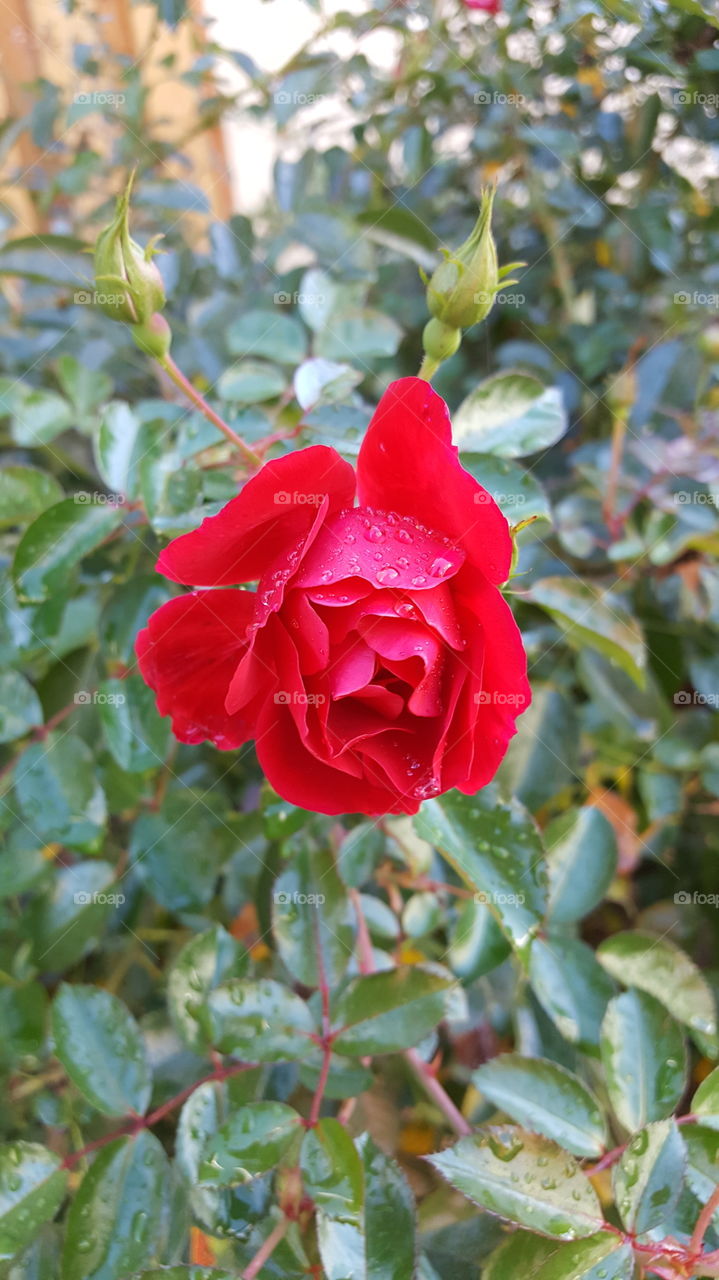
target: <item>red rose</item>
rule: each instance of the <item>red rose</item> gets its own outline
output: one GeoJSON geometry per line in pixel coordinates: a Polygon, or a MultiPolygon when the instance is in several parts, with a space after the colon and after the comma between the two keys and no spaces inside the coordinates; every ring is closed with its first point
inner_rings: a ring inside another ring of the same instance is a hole
{"type": "Polygon", "coordinates": [[[210,588],[175,597],[155,612],[136,642],[141,670],[180,741],[194,743],[208,739],[221,749],[233,749],[254,737],[259,761],[272,786],[290,802],[322,813],[414,813],[423,799],[453,787],[471,795],[493,778],[530,696],[521,636],[498,586],[508,578],[513,547],[507,522],[492,498],[460,465],[445,403],[423,379],[406,378],[392,384],[380,402],[359,453],[357,472],[331,448],[315,445],[268,462],[219,513],[168,545],[159,558],[157,570],[176,582],[210,588]],[[236,584],[257,580],[257,591],[236,590],[236,584]]]}
{"type": "Polygon", "coordinates": [[[494,15],[501,12],[502,6],[501,0],[463,0],[465,7],[475,10],[480,10],[488,13],[494,15]]]}

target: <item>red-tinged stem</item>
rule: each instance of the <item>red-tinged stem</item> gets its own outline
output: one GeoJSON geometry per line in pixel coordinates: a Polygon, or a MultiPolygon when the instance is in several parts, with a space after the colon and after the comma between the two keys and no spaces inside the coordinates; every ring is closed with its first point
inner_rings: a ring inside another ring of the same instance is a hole
{"type": "Polygon", "coordinates": [[[421,1058],[416,1049],[412,1048],[404,1051],[404,1056],[414,1071],[418,1080],[436,1104],[458,1136],[469,1136],[472,1132],[471,1126],[453,1102],[433,1072],[430,1066],[421,1058]]]}
{"type": "Polygon", "coordinates": [[[204,399],[200,393],[186,377],[168,354],[158,361],[159,365],[193,405],[237,447],[254,466],[259,467],[262,461],[259,455],[218,415],[204,399]]]}
{"type": "Polygon", "coordinates": [[[88,1155],[97,1150],[122,1137],[136,1134],[142,1130],[151,1128],[184,1103],[201,1085],[214,1082],[221,1082],[251,1068],[256,1064],[235,1063],[220,1067],[213,1072],[194,1082],[179,1093],[145,1116],[134,1115],[127,1118],[120,1127],[65,1157],[60,1167],[70,1169],[88,1155]]]}
{"type": "Polygon", "coordinates": [[[332,1038],[330,1004],[330,991],[325,969],[319,923],[317,917],[314,926],[314,936],[322,1014],[322,1038],[323,1060],[308,1119],[308,1127],[315,1127],[319,1120],[322,1103],[329,1075],[332,1051],[332,1038]]]}
{"type": "Polygon", "coordinates": [[[73,701],[54,714],[49,720],[42,725],[35,727],[31,732],[30,740],[0,769],[0,778],[11,771],[24,753],[34,741],[42,741],[66,718],[82,704],[78,704],[73,701]]]}
{"type": "MultiPolygon", "coordinates": [[[[460,1136],[466,1136],[472,1133],[472,1128],[448,1095],[428,1064],[426,1064],[414,1048],[404,1051],[404,1056],[420,1082],[447,1120],[454,1131],[460,1136]]],[[[363,912],[359,893],[354,889],[349,892],[357,916],[358,931],[359,966],[362,973],[367,974],[374,972],[374,966],[371,940],[363,912]]]]}
{"type": "Polygon", "coordinates": [[[688,1248],[691,1255],[699,1255],[703,1243],[704,1237],[719,1206],[719,1185],[701,1211],[690,1240],[688,1248]]]}
{"type": "Polygon", "coordinates": [[[322,1102],[330,1070],[331,1056],[331,1044],[324,1045],[322,1066],[313,1099],[308,1120],[308,1127],[315,1127],[319,1121],[322,1102]]]}
{"type": "Polygon", "coordinates": [[[278,1222],[265,1240],[255,1256],[242,1273],[242,1280],[255,1280],[262,1268],[286,1233],[290,1222],[285,1218],[278,1222]]]}

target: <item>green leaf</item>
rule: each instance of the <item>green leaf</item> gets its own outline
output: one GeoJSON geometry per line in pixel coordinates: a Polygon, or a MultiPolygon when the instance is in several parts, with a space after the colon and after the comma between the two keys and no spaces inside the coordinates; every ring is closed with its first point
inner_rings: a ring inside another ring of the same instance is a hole
{"type": "Polygon", "coordinates": [[[141,460],[157,456],[162,440],[155,423],[143,423],[128,404],[122,401],[113,401],[104,408],[95,442],[95,453],[98,471],[116,499],[120,501],[137,499],[140,490],[139,471],[141,460]]]}
{"type": "Polygon", "coordinates": [[[213,1044],[221,1051],[251,1062],[289,1061],[305,1057],[309,1047],[308,1038],[316,1029],[311,1013],[303,1000],[286,987],[270,979],[261,979],[256,981],[234,980],[212,991],[207,999],[203,1020],[213,1044]]]}
{"type": "Polygon", "coordinates": [[[396,322],[382,312],[368,308],[343,308],[335,311],[328,326],[316,335],[315,354],[325,359],[341,361],[352,360],[357,363],[395,355],[402,338],[402,330],[396,322]]]}
{"type": "Polygon", "coordinates": [[[40,388],[30,388],[23,384],[18,390],[13,407],[12,426],[12,437],[16,444],[33,448],[52,442],[56,437],[74,425],[74,416],[70,404],[58,393],[40,388]]]}
{"type": "Polygon", "coordinates": [[[583,1050],[595,1054],[599,1041],[600,1026],[609,1000],[614,993],[613,985],[597,962],[591,949],[578,939],[551,934],[548,938],[534,940],[531,948],[529,970],[531,984],[537,998],[562,1035],[583,1050]]]}
{"type": "Polygon", "coordinates": [[[580,651],[587,646],[595,649],[614,662],[641,687],[645,682],[646,651],[640,625],[627,610],[625,604],[616,596],[576,577],[557,577],[542,578],[523,593],[522,597],[547,611],[561,629],[569,644],[580,651]]]}
{"type": "Polygon", "coordinates": [[[71,402],[81,422],[89,419],[112,393],[112,379],[105,373],[90,368],[70,355],[66,354],[59,357],[57,363],[57,376],[63,391],[71,402]]]}
{"type": "Polygon", "coordinates": [[[576,785],[577,777],[573,763],[579,731],[579,726],[574,706],[560,690],[548,685],[534,685],[532,703],[522,716],[521,730],[512,740],[498,776],[502,786],[535,814],[549,801],[576,785]]]}
{"type": "Polygon", "coordinates": [[[206,905],[213,897],[222,865],[234,849],[235,839],[232,831],[219,815],[211,810],[202,792],[194,793],[188,789],[169,794],[160,812],[144,813],[134,824],[130,841],[130,856],[133,864],[149,892],[164,906],[171,910],[196,910],[206,905]]]}
{"type": "Polygon", "coordinates": [[[701,1118],[702,1124],[710,1128],[719,1129],[719,1067],[717,1067],[704,1079],[694,1095],[690,1109],[691,1113],[701,1118]]]}
{"type": "Polygon", "coordinates": [[[540,483],[531,472],[527,471],[508,459],[491,453],[468,453],[462,452],[462,465],[493,497],[511,525],[532,518],[551,520],[551,511],[547,496],[540,483]]]}
{"type": "Polygon", "coordinates": [[[223,373],[218,383],[218,391],[222,398],[234,402],[248,404],[258,403],[273,399],[282,394],[286,384],[285,375],[275,366],[252,360],[241,360],[223,373]]]}
{"type": "Polygon", "coordinates": [[[199,1012],[208,993],[228,978],[245,977],[250,958],[240,945],[221,925],[215,924],[193,938],[182,948],[169,971],[167,987],[167,1003],[169,1015],[178,1033],[188,1047],[199,1053],[208,1047],[208,1038],[198,1018],[199,1012]]]}
{"type": "Polygon", "coordinates": [[[74,1083],[91,1104],[106,1115],[125,1116],[130,1113],[144,1115],[151,1097],[151,1072],[139,1027],[121,1000],[109,992],[90,986],[62,984],[53,1004],[52,1025],[56,1054],[74,1083]]]}
{"type": "Polygon", "coordinates": [[[169,1169],[167,1158],[158,1139],[146,1129],[133,1138],[123,1138],[110,1144],[99,1152],[85,1175],[69,1210],[62,1266],[62,1280],[115,1280],[142,1267],[156,1255],[165,1231],[169,1169]]]}
{"type": "MultiPolygon", "coordinates": [[[[681,1127],[688,1160],[686,1174],[687,1183],[701,1204],[706,1204],[715,1191],[717,1184],[717,1170],[719,1166],[719,1134],[711,1127],[691,1124],[681,1127]]],[[[715,1230],[719,1228],[719,1209],[713,1214],[712,1225],[715,1230]]]]}
{"type": "Polygon", "coordinates": [[[623,1153],[613,1172],[613,1188],[618,1209],[625,1227],[638,1234],[650,1231],[669,1219],[681,1192],[686,1162],[686,1151],[679,1131],[673,1120],[662,1120],[647,1126],[634,1136],[623,1153]]]}
{"type": "Polygon", "coordinates": [[[603,1232],[569,1243],[560,1243],[522,1231],[517,1231],[492,1255],[482,1270],[482,1280],[506,1280],[510,1277],[526,1280],[633,1280],[635,1269],[633,1252],[629,1244],[623,1244],[614,1233],[603,1232]]]}
{"type": "Polygon", "coordinates": [[[140,676],[102,681],[98,691],[99,714],[108,748],[119,766],[128,773],[142,772],[162,764],[167,753],[171,736],[168,721],[157,713],[154,693],[140,676]]]}
{"type": "Polygon", "coordinates": [[[607,1138],[606,1126],[597,1099],[577,1077],[564,1068],[546,1059],[530,1058],[514,1053],[496,1057],[473,1072],[472,1080],[478,1090],[514,1121],[553,1140],[576,1156],[598,1158],[605,1149],[607,1138]]]}
{"type": "Polygon", "coordinates": [[[306,1131],[300,1154],[300,1165],[305,1191],[326,1216],[348,1222],[358,1223],[363,1199],[363,1169],[360,1157],[348,1132],[339,1121],[333,1118],[324,1118],[313,1128],[306,1131]]]}
{"type": "Polygon", "coordinates": [[[46,509],[63,499],[63,491],[57,480],[50,474],[31,467],[19,466],[5,466],[0,469],[0,528],[29,523],[46,509]]]}
{"type": "Polygon", "coordinates": [[[567,811],[549,824],[545,832],[550,887],[547,917],[554,924],[572,923],[589,914],[603,899],[616,871],[617,861],[617,843],[613,828],[603,814],[591,805],[580,809],[567,811]]]}
{"type": "Polygon", "coordinates": [[[34,727],[42,724],[44,719],[41,703],[32,685],[19,673],[14,671],[0,672],[0,743],[7,743],[21,737],[34,727]]]}
{"type": "Polygon", "coordinates": [[[302,848],[294,855],[293,859],[274,884],[272,914],[273,932],[281,958],[294,979],[311,988],[320,985],[323,973],[329,986],[335,986],[342,976],[354,951],[353,911],[329,849],[302,848]]]}
{"type": "Polygon", "coordinates": [[[0,274],[15,275],[39,282],[48,282],[60,285],[74,285],[80,289],[89,285],[91,274],[91,259],[86,255],[84,243],[75,237],[42,233],[44,234],[21,237],[6,241],[0,250],[0,274]]]}
{"type": "Polygon", "coordinates": [[[458,905],[456,918],[451,925],[447,961],[452,971],[465,983],[471,982],[491,971],[504,961],[511,952],[511,946],[488,907],[480,902],[465,900],[458,905]]]}
{"type": "Polygon", "coordinates": [[[209,1140],[205,1148],[199,1171],[200,1182],[225,1187],[250,1181],[254,1176],[272,1169],[286,1156],[298,1152],[304,1131],[299,1115],[292,1107],[280,1102],[260,1101],[241,1108],[232,1115],[209,1140]]]}
{"type": "Polygon", "coordinates": [[[360,1141],[360,1151],[364,1172],[364,1224],[366,1263],[366,1275],[374,1280],[413,1280],[415,1273],[415,1207],[412,1192],[399,1166],[379,1149],[369,1136],[365,1135],[360,1141]]]}
{"type": "Polygon", "coordinates": [[[332,1046],[338,1053],[356,1056],[391,1053],[416,1045],[432,1030],[444,1015],[446,994],[451,990],[451,983],[434,972],[417,966],[406,966],[352,979],[331,1002],[332,1027],[340,1030],[332,1046]]]}
{"type": "Polygon", "coordinates": [[[0,1067],[14,1066],[20,1058],[39,1053],[45,1042],[48,1005],[48,998],[44,987],[36,981],[30,981],[24,985],[0,988],[0,1025],[2,1032],[0,1043],[0,1067]]]}
{"type": "Polygon", "coordinates": [[[170,1267],[162,1267],[135,1273],[131,1280],[236,1280],[236,1274],[213,1268],[208,1268],[201,1266],[186,1266],[181,1265],[170,1267]]]}
{"type": "Polygon", "coordinates": [[[510,458],[531,454],[552,445],[564,435],[569,424],[561,393],[557,388],[546,388],[538,379],[517,371],[507,371],[483,380],[460,405],[453,415],[454,440],[463,452],[488,453],[510,458]]]}
{"type": "Polygon", "coordinates": [[[545,908],[546,884],[542,844],[537,828],[521,805],[514,800],[506,804],[498,801],[492,788],[486,788],[475,796],[467,797],[455,792],[425,803],[413,823],[419,835],[434,844],[462,879],[482,895],[478,900],[485,902],[515,946],[524,947],[538,927],[545,908]]]}
{"type": "Polygon", "coordinates": [[[602,1212],[596,1193],[576,1162],[553,1142],[514,1126],[490,1126],[460,1141],[445,1152],[427,1158],[455,1188],[484,1209],[532,1230],[563,1240],[570,1240],[595,1234],[602,1226],[602,1212]]]}
{"type": "Polygon", "coordinates": [[[365,821],[352,828],[344,837],[338,851],[338,868],[343,881],[351,887],[360,888],[369,880],[375,867],[385,850],[385,835],[374,822],[365,821]]]}
{"type": "Polygon", "coordinates": [[[686,954],[667,938],[641,932],[625,931],[606,939],[597,950],[597,958],[607,971],[625,986],[633,985],[647,992],[661,1002],[680,1023],[687,1025],[700,1047],[714,1056],[717,1035],[716,1010],[711,990],[698,968],[686,954]]]}
{"type": "Polygon", "coordinates": [[[68,498],[48,508],[27,528],[18,545],[13,564],[13,573],[18,597],[24,601],[43,601],[60,589],[67,590],[69,575],[82,559],[97,547],[123,522],[123,509],[105,503],[81,502],[68,498]]]}
{"type": "Polygon", "coordinates": [[[80,862],[63,868],[56,874],[51,890],[33,902],[25,914],[25,933],[31,941],[34,961],[44,973],[69,967],[96,946],[105,928],[108,915],[117,901],[118,895],[115,891],[115,868],[104,862],[92,860],[80,862]]]}
{"type": "Polygon", "coordinates": [[[32,744],[24,754],[15,784],[16,794],[24,819],[40,841],[63,843],[89,853],[99,849],[107,817],[107,808],[104,794],[96,778],[92,753],[83,740],[61,729],[48,735],[43,742],[32,744]]]}
{"type": "Polygon", "coordinates": [[[293,366],[299,364],[305,356],[307,344],[307,332],[298,320],[276,308],[275,310],[250,310],[243,313],[228,328],[226,337],[229,351],[235,356],[247,356],[264,358],[293,366]]]}
{"type": "Polygon", "coordinates": [[[602,1026],[600,1047],[606,1085],[614,1112],[624,1127],[630,1132],[670,1115],[682,1097],[686,1081],[686,1051],[684,1038],[678,1025],[657,1000],[641,991],[630,990],[610,1001],[602,1026]]]}
{"type": "Polygon", "coordinates": [[[30,1242],[43,1223],[54,1217],[64,1197],[67,1178],[59,1157],[38,1143],[15,1142],[0,1147],[0,1259],[10,1259],[30,1242]]]}

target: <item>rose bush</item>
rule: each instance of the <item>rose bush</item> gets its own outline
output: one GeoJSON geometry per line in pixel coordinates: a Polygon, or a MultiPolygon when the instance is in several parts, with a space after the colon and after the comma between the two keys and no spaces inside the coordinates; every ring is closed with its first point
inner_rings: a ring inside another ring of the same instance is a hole
{"type": "Polygon", "coordinates": [[[509,576],[513,545],[507,520],[489,494],[460,464],[445,403],[424,380],[409,377],[394,382],[383,396],[359,453],[357,472],[333,449],[319,444],[271,461],[219,513],[171,543],[160,555],[157,570],[177,583],[204,588],[172,599],[154,613],[136,643],[141,670],[180,741],[193,744],[208,739],[221,749],[234,749],[254,737],[260,764],[277,792],[293,803],[325,813],[415,813],[422,800],[453,787],[471,795],[492,779],[514,733],[516,716],[530,703],[526,661],[518,628],[498,588],[509,576]],[[259,579],[255,592],[233,589],[259,579]]]}

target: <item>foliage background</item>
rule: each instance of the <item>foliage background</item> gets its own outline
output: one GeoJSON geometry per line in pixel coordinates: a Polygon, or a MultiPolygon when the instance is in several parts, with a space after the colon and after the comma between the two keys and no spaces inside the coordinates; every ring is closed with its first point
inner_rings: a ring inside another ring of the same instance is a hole
{"type": "MultiPolygon", "coordinates": [[[[148,113],[142,63],[112,57],[99,20],[74,54],[81,95],[42,80],[26,117],[7,120],[1,136],[11,168],[21,139],[30,137],[39,158],[16,174],[42,233],[30,237],[11,200],[1,211],[1,565],[0,1119],[0,1273],[7,1280],[118,1280],[130,1276],[456,1276],[624,1277],[717,1274],[716,1261],[686,1262],[693,1230],[716,1185],[719,1114],[716,1025],[719,578],[717,570],[719,351],[716,187],[719,72],[716,18],[700,2],[509,4],[496,20],[450,0],[367,1],[363,15],[327,18],[327,27],[352,35],[341,58],[316,41],[270,78],[241,51],[218,50],[196,34],[191,68],[168,61],[163,73],[198,95],[200,131],[223,118],[273,118],[282,142],[272,202],[256,217],[217,221],[163,124],[148,113]],[[228,754],[174,744],[134,669],[134,636],[170,588],[152,572],[159,547],[235,493],[242,476],[227,445],[94,305],[87,254],[130,167],[137,166],[132,230],[143,243],[160,231],[175,360],[247,440],[275,439],[275,451],[323,440],[351,458],[386,382],[417,370],[426,311],[420,272],[470,231],[482,182],[500,181],[494,224],[501,258],[529,265],[435,380],[455,414],[466,464],[498,497],[512,523],[533,514],[510,590],[529,653],[534,701],[493,790],[426,803],[417,820],[331,821],[290,808],[264,788],[251,748],[228,754]],[[302,1035],[330,994],[343,1033],[322,1096],[320,1051],[302,1035]],[[390,29],[398,55],[390,75],[368,61],[363,35],[390,29]],[[207,91],[213,57],[244,73],[237,95],[207,91]],[[316,145],[340,103],[354,120],[342,145],[316,145]],[[449,1143],[463,1126],[475,1132],[461,1160],[449,1143]],[[315,1105],[325,1119],[297,1146],[315,1105]],[[486,1208],[525,1229],[513,1235],[486,1208]]],[[[719,1248],[716,1201],[701,1223],[706,1252],[719,1248]]],[[[181,6],[160,3],[159,26],[185,22],[181,6]]]]}

